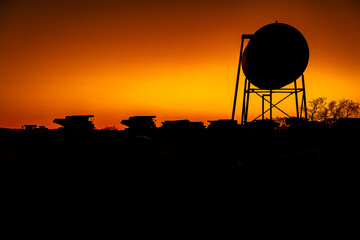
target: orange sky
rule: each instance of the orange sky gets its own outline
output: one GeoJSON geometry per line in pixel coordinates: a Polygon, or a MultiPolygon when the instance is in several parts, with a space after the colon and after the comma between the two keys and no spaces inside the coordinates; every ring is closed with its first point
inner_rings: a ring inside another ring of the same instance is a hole
{"type": "MultiPolygon", "coordinates": [[[[95,114],[95,126],[99,129],[109,126],[124,127],[119,122],[133,115],[157,115],[158,126],[163,120],[186,119],[205,122],[222,118],[231,118],[233,98],[241,35],[254,32],[264,25],[278,21],[292,25],[301,31],[307,40],[310,48],[310,61],[305,73],[308,99],[323,96],[336,100],[345,97],[360,102],[360,2],[343,0],[262,1],[258,0],[244,1],[211,0],[153,1],[83,1],[61,0],[0,1],[0,127],[20,128],[24,124],[44,125],[50,128],[58,128],[51,120],[69,115],[86,114],[95,114]]],[[[240,119],[242,94],[240,92],[236,118],[240,119]]],[[[289,101],[282,106],[286,109],[293,108],[293,102],[289,101]]],[[[239,86],[243,89],[243,74],[239,86]]],[[[250,116],[257,114],[254,109],[250,116]]]]}

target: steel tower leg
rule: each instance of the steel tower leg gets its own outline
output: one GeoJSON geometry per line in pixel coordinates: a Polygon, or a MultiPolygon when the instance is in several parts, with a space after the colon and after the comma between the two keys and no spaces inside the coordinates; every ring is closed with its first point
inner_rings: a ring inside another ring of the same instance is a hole
{"type": "MultiPolygon", "coordinates": [[[[230,119],[234,120],[235,116],[236,106],[237,99],[238,89],[240,74],[242,59],[244,44],[244,40],[247,39],[252,39],[250,38],[254,35],[250,34],[243,34],[241,38],[241,43],[239,60],[237,72],[236,84],[235,88],[234,103],[233,102],[232,118],[230,119]]],[[[244,114],[244,103],[243,101],[242,117],[241,122],[243,123],[245,119],[244,116],[248,117],[247,116],[247,114],[244,114]]],[[[245,78],[245,85],[244,89],[247,89],[246,88],[246,84],[247,80],[245,78]]],[[[245,99],[245,90],[244,91],[244,101],[245,99]]],[[[246,108],[247,110],[247,107],[246,108]]]]}
{"type": "Polygon", "coordinates": [[[238,89],[240,73],[242,59],[243,47],[244,42],[244,38],[242,36],[240,51],[239,61],[238,65],[237,74],[236,83],[234,99],[232,114],[232,118],[230,119],[234,120],[235,116],[236,105],[237,99],[238,89]]]}

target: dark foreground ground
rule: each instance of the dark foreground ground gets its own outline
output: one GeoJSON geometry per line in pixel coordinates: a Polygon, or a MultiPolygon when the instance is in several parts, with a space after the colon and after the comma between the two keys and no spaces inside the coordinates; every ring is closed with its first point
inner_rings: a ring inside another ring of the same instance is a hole
{"type": "Polygon", "coordinates": [[[342,128],[303,127],[299,129],[276,130],[251,128],[238,130],[234,132],[221,132],[190,134],[179,133],[167,135],[155,134],[150,137],[126,135],[120,132],[112,132],[97,131],[87,136],[66,136],[56,131],[34,134],[17,131],[2,131],[0,136],[2,144],[0,148],[0,172],[2,180],[2,199],[8,203],[2,204],[12,217],[26,215],[29,221],[35,215],[39,215],[46,219],[61,216],[71,221],[75,219],[91,219],[95,216],[101,216],[106,220],[110,215],[118,220],[154,222],[156,218],[164,220],[186,218],[186,222],[209,221],[213,223],[227,221],[237,226],[244,222],[256,224],[260,221],[269,222],[279,221],[279,229],[298,221],[302,222],[302,227],[319,229],[320,223],[328,227],[345,223],[348,228],[352,228],[351,216],[355,214],[356,198],[359,187],[357,182],[359,154],[359,130],[342,128]]]}

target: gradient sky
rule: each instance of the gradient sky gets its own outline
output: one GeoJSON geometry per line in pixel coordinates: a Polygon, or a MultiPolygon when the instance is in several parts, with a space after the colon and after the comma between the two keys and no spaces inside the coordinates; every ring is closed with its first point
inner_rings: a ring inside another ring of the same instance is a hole
{"type": "MultiPolygon", "coordinates": [[[[24,124],[44,125],[50,128],[58,128],[51,120],[69,115],[86,114],[95,114],[95,126],[99,129],[109,126],[124,127],[119,122],[133,115],[156,115],[158,124],[165,120],[186,119],[205,122],[222,118],[231,118],[234,91],[241,35],[253,33],[262,26],[277,21],[289,24],[300,30],[308,41],[310,52],[310,60],[305,76],[308,99],[324,96],[336,100],[346,97],[360,102],[360,1],[330,0],[269,1],[253,0],[249,1],[205,0],[160,1],[156,0],[108,1],[44,0],[0,1],[0,127],[20,128],[24,124]]],[[[279,106],[291,111],[294,107],[294,100],[279,106]]],[[[240,92],[236,118],[240,119],[242,94],[240,92]]],[[[250,108],[250,117],[258,113],[256,109],[250,108]]],[[[243,74],[239,85],[242,90],[244,80],[243,74]]]]}

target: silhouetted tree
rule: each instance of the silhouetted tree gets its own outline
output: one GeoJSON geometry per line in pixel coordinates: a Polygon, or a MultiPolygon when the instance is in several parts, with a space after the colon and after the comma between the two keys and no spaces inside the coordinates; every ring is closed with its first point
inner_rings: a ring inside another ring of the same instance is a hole
{"type": "Polygon", "coordinates": [[[360,115],[360,103],[349,99],[342,99],[338,101],[332,99],[327,105],[325,97],[320,97],[309,101],[308,111],[308,115],[311,121],[326,121],[330,119],[335,120],[340,118],[359,117],[360,115]]]}
{"type": "Polygon", "coordinates": [[[326,105],[326,97],[318,97],[320,98],[313,99],[309,101],[308,110],[307,108],[308,116],[312,122],[313,121],[321,120],[325,113],[326,115],[327,113],[327,111],[325,111],[326,105]]]}
{"type": "Polygon", "coordinates": [[[286,123],[286,119],[288,118],[285,117],[275,117],[274,120],[274,122],[278,124],[280,128],[281,127],[285,127],[289,125],[286,123]]]}
{"type": "Polygon", "coordinates": [[[342,99],[341,101],[340,99],[338,106],[338,111],[337,109],[338,114],[337,118],[343,118],[354,117],[358,117],[360,113],[360,104],[359,102],[355,102],[352,100],[346,99],[342,99]]]}
{"type": "Polygon", "coordinates": [[[114,131],[119,130],[114,126],[108,126],[110,127],[106,127],[102,130],[114,131]]]}
{"type": "Polygon", "coordinates": [[[339,109],[338,103],[334,100],[331,100],[329,104],[328,103],[328,108],[330,116],[334,119],[338,119],[340,114],[339,111],[340,107],[339,109]]]}

